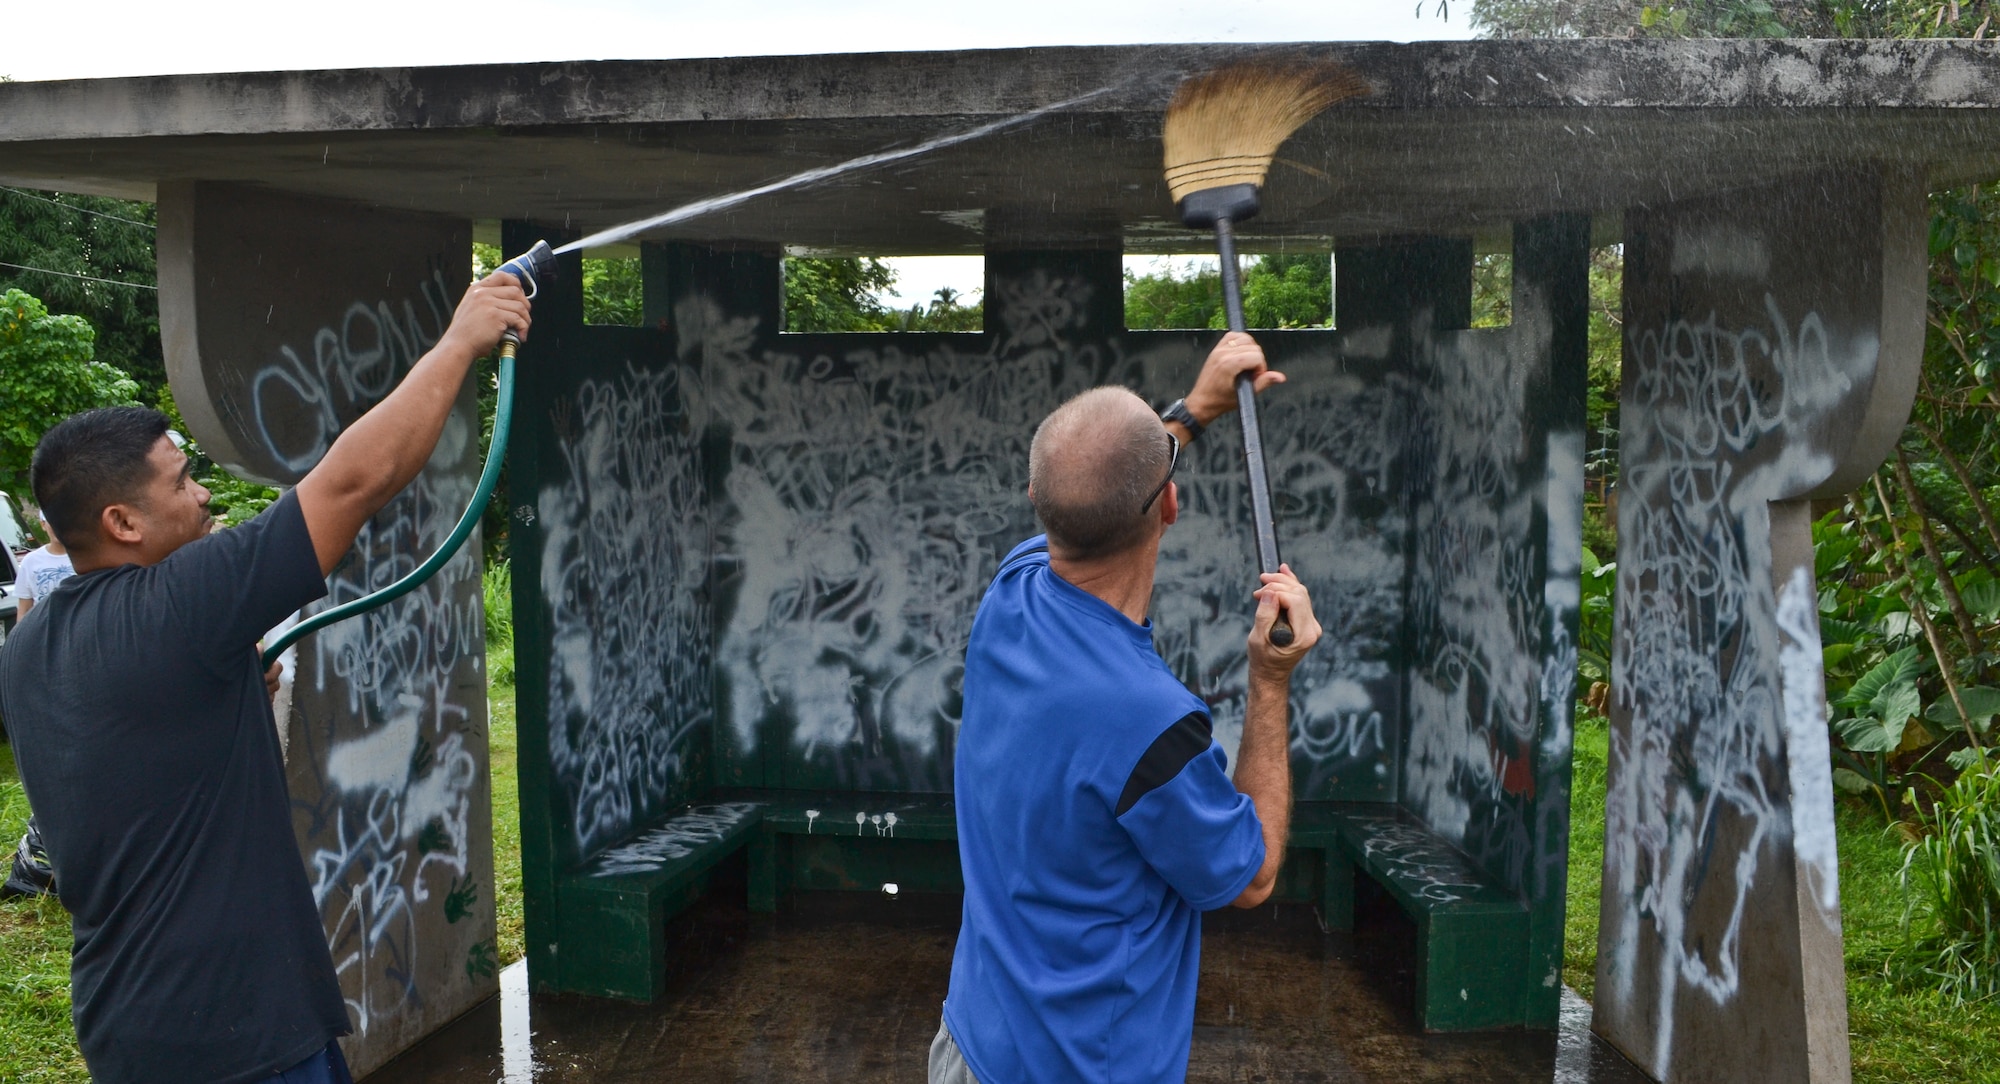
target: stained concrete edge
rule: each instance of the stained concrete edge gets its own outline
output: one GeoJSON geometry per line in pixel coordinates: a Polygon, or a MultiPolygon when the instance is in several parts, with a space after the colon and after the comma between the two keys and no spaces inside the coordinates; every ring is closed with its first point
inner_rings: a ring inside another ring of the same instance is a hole
{"type": "Polygon", "coordinates": [[[1871,40],[1653,40],[1589,39],[1394,43],[1356,42],[1271,45],[1131,45],[664,60],[597,61],[176,75],[0,84],[0,142],[204,135],[435,130],[706,121],[1008,115],[1103,90],[1069,111],[1079,113],[1158,112],[1180,74],[1233,61],[1295,57],[1346,63],[1369,79],[1376,91],[1355,109],[1554,108],[1980,109],[2000,106],[2000,42],[1871,40]]]}

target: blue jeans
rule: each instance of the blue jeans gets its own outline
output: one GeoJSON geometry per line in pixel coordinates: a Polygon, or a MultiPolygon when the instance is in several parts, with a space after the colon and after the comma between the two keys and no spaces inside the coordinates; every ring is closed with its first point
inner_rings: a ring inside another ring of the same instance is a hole
{"type": "Polygon", "coordinates": [[[291,1067],[268,1077],[261,1084],[354,1084],[337,1041],[328,1042],[326,1047],[291,1067]]]}

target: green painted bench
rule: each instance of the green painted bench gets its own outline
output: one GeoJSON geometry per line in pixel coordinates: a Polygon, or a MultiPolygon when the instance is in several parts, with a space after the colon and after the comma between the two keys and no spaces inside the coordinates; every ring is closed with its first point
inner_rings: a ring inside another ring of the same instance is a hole
{"type": "MultiPolygon", "coordinates": [[[[950,796],[772,796],[769,792],[687,808],[591,858],[558,880],[563,975],[568,989],[603,996],[650,1001],[665,989],[665,921],[704,894],[716,866],[739,850],[747,852],[749,910],[772,914],[789,891],[962,892],[954,812],[950,796]]],[[[1352,929],[1356,869],[1378,882],[1417,923],[1417,1012],[1426,1031],[1461,1031],[1521,1024],[1524,1011],[1528,914],[1524,901],[1492,885],[1466,858],[1397,806],[1381,803],[1303,803],[1295,811],[1288,860],[1276,896],[1317,903],[1329,929],[1352,929]]]]}
{"type": "Polygon", "coordinates": [[[1440,1033],[1523,1025],[1527,1008],[1529,916],[1526,902],[1481,874],[1465,856],[1400,807],[1386,803],[1308,803],[1296,809],[1289,849],[1319,851],[1323,865],[1319,907],[1329,930],[1353,929],[1356,869],[1375,879],[1417,924],[1416,1007],[1423,1029],[1440,1033]]]}
{"type": "Polygon", "coordinates": [[[950,796],[898,795],[892,796],[841,795],[810,801],[787,800],[767,804],[755,839],[751,842],[749,902],[752,911],[775,912],[785,893],[792,890],[887,891],[892,884],[897,892],[961,892],[963,885],[958,857],[955,812],[950,796]]]}
{"type": "Polygon", "coordinates": [[[763,814],[756,802],[736,801],[693,805],[596,854],[556,881],[562,976],[567,989],[583,994],[649,1001],[663,993],[666,974],[665,921],[698,899],[707,889],[714,867],[751,841],[763,814]]]}

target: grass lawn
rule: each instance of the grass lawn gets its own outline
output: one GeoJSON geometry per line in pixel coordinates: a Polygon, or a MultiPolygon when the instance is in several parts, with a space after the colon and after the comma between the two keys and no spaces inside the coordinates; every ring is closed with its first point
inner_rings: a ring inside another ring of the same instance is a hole
{"type": "MultiPolygon", "coordinates": [[[[75,1045],[70,1019],[69,974],[71,926],[68,914],[58,904],[43,898],[32,900],[17,898],[0,903],[0,1038],[0,1081],[28,1084],[83,1084],[90,1079],[75,1045]]],[[[12,746],[0,743],[0,872],[7,867],[28,820],[28,806],[16,772],[12,746]]]]}
{"type": "Polygon", "coordinates": [[[490,739],[498,952],[501,966],[515,963],[525,955],[521,868],[519,801],[514,687],[489,686],[490,739]]]}
{"type": "MultiPolygon", "coordinates": [[[[1887,980],[1882,966],[1900,937],[1901,895],[1895,878],[1902,858],[1899,841],[1868,808],[1844,803],[1839,808],[1841,868],[1853,1058],[1857,1083],[2000,1081],[2000,1004],[1951,1007],[1935,997],[1887,980]]],[[[89,1080],[70,1033],[67,972],[71,925],[59,905],[15,899],[0,904],[0,1081],[23,1084],[84,1084],[89,1080]]],[[[1603,720],[1580,717],[1575,744],[1573,804],[1580,817],[1572,829],[1570,882],[1564,978],[1587,997],[1592,993],[1603,840],[1603,810],[1607,735],[1603,720]]],[[[503,964],[523,956],[514,689],[489,690],[499,948],[503,964]]],[[[0,743],[0,840],[9,855],[28,815],[9,746],[0,743]]]]}

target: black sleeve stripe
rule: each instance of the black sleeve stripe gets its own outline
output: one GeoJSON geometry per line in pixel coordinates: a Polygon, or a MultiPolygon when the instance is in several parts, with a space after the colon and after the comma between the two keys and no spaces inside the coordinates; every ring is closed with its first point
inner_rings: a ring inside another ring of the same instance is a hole
{"type": "Polygon", "coordinates": [[[1213,743],[1210,718],[1205,712],[1197,711],[1188,714],[1163,731],[1142,756],[1129,777],[1118,802],[1114,816],[1121,817],[1149,792],[1173,780],[1190,761],[1208,750],[1213,743]]]}

